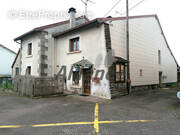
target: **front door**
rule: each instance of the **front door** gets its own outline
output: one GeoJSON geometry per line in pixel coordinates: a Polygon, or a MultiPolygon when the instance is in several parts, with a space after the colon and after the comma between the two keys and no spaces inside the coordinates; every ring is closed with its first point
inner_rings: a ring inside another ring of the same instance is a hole
{"type": "Polygon", "coordinates": [[[83,94],[88,94],[89,95],[90,94],[91,82],[91,69],[83,69],[83,82],[82,80],[83,86],[83,94]]]}
{"type": "Polygon", "coordinates": [[[159,72],[159,86],[161,89],[162,85],[162,72],[159,72]]]}

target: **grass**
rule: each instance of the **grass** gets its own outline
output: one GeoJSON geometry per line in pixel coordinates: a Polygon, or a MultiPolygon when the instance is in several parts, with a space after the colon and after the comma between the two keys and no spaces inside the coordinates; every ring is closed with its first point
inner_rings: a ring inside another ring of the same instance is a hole
{"type": "Polygon", "coordinates": [[[5,84],[7,83],[3,84],[0,84],[0,88],[5,89],[12,89],[13,87],[14,86],[10,83],[5,84]]]}

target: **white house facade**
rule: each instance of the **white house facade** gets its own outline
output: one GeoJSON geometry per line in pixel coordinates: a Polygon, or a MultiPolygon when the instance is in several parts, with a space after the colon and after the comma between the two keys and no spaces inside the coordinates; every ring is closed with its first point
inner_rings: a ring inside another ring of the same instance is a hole
{"type": "MultiPolygon", "coordinates": [[[[130,19],[129,23],[130,47],[130,72],[131,76],[132,86],[149,85],[158,84],[159,82],[159,74],[161,74],[162,79],[162,83],[166,83],[175,82],[177,81],[177,62],[176,62],[172,53],[168,45],[157,16],[143,16],[140,18],[134,18],[130,19]]],[[[115,52],[115,56],[126,58],[126,37],[125,20],[121,20],[119,21],[115,21],[111,22],[110,29],[112,45],[112,48],[115,52]]]]}
{"type": "MultiPolygon", "coordinates": [[[[66,21],[36,28],[29,32],[15,39],[16,42],[20,41],[21,47],[19,55],[19,61],[14,63],[20,63],[20,74],[22,75],[29,74],[35,76],[54,76],[60,74],[64,74],[65,88],[70,91],[81,94],[97,96],[110,99],[114,93],[127,94],[127,65],[128,61],[126,59],[126,31],[125,26],[126,22],[125,17],[117,17],[97,18],[90,21],[84,17],[75,18],[76,9],[72,8],[69,11],[71,17],[69,21],[66,21]]],[[[160,23],[156,15],[147,15],[145,16],[135,16],[129,17],[130,39],[129,47],[130,57],[130,72],[131,86],[136,87],[134,86],[158,85],[160,86],[164,83],[177,82],[177,63],[170,49],[161,27],[160,23]]]]}

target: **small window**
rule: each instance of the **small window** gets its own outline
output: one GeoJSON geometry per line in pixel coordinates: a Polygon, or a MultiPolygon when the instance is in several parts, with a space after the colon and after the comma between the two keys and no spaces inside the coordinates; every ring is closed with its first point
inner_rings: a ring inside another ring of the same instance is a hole
{"type": "Polygon", "coordinates": [[[140,69],[140,76],[143,76],[143,71],[144,70],[140,69]]]}
{"type": "Polygon", "coordinates": [[[15,69],[15,75],[19,75],[19,68],[17,66],[15,69]]]}
{"type": "Polygon", "coordinates": [[[32,43],[29,43],[28,46],[28,55],[32,55],[32,43]]]}
{"type": "Polygon", "coordinates": [[[79,37],[76,37],[78,38],[70,39],[69,51],[71,52],[75,51],[79,51],[80,50],[79,47],[80,47],[79,44],[79,37]]]}
{"type": "Polygon", "coordinates": [[[79,71],[73,71],[73,77],[72,84],[75,85],[79,85],[79,71]]]}
{"type": "Polygon", "coordinates": [[[161,52],[162,51],[158,50],[158,63],[160,66],[161,62],[161,52]]]}
{"type": "Polygon", "coordinates": [[[28,66],[27,69],[27,74],[30,75],[31,75],[31,66],[28,66]]]}
{"type": "Polygon", "coordinates": [[[117,63],[115,66],[115,71],[116,69],[115,76],[115,81],[118,82],[125,82],[125,65],[123,64],[117,63]]]}

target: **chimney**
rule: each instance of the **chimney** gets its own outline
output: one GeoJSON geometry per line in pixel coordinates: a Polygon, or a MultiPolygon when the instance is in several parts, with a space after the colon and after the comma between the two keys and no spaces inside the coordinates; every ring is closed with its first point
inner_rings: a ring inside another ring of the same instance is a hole
{"type": "Polygon", "coordinates": [[[71,7],[68,12],[70,15],[70,23],[69,24],[70,28],[71,28],[75,27],[76,21],[75,17],[76,11],[76,9],[72,7],[71,7]]]}

